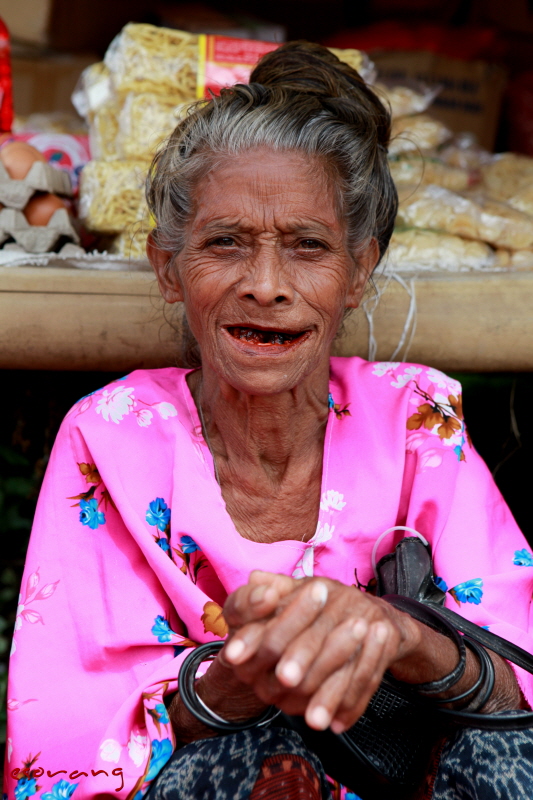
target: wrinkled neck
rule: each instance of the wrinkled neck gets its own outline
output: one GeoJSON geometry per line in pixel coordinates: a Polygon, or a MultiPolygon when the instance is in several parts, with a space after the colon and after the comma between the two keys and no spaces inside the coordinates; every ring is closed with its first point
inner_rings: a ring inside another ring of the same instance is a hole
{"type": "Polygon", "coordinates": [[[328,414],[328,398],[329,364],[316,373],[313,373],[293,389],[272,395],[255,395],[242,392],[233,388],[206,366],[188,376],[188,383],[201,417],[207,442],[215,459],[250,467],[260,466],[273,478],[282,478],[291,467],[322,452],[328,414]]]}

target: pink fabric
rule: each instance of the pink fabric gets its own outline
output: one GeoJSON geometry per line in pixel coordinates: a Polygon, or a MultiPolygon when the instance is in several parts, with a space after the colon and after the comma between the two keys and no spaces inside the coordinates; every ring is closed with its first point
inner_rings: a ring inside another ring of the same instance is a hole
{"type": "MultiPolygon", "coordinates": [[[[183,369],[138,371],[79,401],[69,413],[58,436],[43,485],[28,555],[14,640],[8,696],[10,714],[6,768],[8,799],[22,800],[35,794],[45,799],[141,796],[172,753],[174,740],[162,698],[175,690],[179,666],[192,643],[210,641],[226,632],[219,610],[227,594],[248,580],[249,571],[259,568],[291,575],[324,575],[349,584],[367,585],[372,578],[371,551],[378,536],[393,525],[407,525],[420,531],[432,543],[436,572],[448,586],[447,605],[467,617],[533,652],[533,642],[528,630],[533,581],[533,557],[480,457],[466,441],[457,382],[430,368],[405,364],[387,364],[332,358],[329,419],[326,434],[320,515],[316,536],[309,542],[254,543],[239,536],[225,508],[183,369]]],[[[389,552],[404,533],[398,531],[382,540],[377,557],[389,552]]],[[[532,677],[517,673],[528,702],[533,702],[532,677]]]]}

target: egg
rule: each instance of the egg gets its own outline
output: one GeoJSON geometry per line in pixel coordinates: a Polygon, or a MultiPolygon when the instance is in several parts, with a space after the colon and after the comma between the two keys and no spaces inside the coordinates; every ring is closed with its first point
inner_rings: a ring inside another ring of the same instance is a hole
{"type": "Polygon", "coordinates": [[[16,180],[21,180],[25,178],[32,165],[37,161],[46,162],[46,159],[42,153],[32,146],[25,142],[11,142],[0,149],[0,158],[10,177],[16,180]]]}
{"type": "Polygon", "coordinates": [[[34,195],[27,204],[24,210],[24,213],[29,224],[35,226],[46,226],[55,211],[61,208],[66,208],[65,204],[60,198],[53,194],[47,193],[34,195]]]}

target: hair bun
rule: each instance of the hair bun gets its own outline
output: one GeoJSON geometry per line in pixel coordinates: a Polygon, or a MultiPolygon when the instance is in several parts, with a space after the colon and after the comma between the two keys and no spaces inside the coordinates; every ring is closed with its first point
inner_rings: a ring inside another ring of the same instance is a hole
{"type": "Polygon", "coordinates": [[[379,144],[386,148],[389,142],[391,126],[390,113],[386,110],[381,101],[356,70],[322,45],[305,41],[291,41],[262,57],[253,70],[250,76],[250,82],[289,93],[307,94],[327,103],[329,110],[334,104],[342,117],[342,103],[330,103],[334,99],[344,98],[346,110],[350,116],[348,106],[356,106],[361,110],[366,111],[369,119],[374,119],[376,126],[379,144]]]}

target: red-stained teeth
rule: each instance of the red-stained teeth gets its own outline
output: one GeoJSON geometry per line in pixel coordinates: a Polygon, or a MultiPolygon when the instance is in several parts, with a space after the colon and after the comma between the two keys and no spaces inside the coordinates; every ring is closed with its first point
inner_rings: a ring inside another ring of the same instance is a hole
{"type": "Polygon", "coordinates": [[[278,331],[271,331],[237,326],[228,328],[228,332],[234,337],[247,342],[258,345],[288,345],[301,336],[301,333],[294,334],[278,331]]]}

